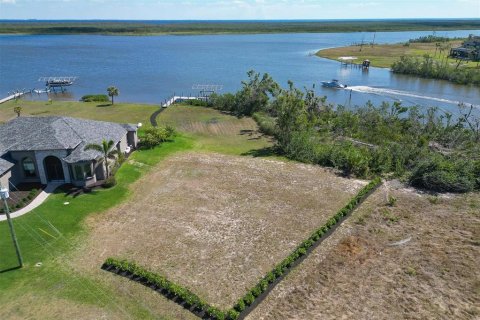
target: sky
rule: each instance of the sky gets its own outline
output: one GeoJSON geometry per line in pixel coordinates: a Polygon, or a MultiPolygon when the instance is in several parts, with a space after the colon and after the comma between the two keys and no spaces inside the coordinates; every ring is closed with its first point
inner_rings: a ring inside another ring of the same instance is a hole
{"type": "Polygon", "coordinates": [[[480,18],[480,0],[305,0],[176,0],[26,0],[0,0],[0,19],[101,19],[154,20],[261,20],[284,19],[369,19],[402,18],[480,18]]]}

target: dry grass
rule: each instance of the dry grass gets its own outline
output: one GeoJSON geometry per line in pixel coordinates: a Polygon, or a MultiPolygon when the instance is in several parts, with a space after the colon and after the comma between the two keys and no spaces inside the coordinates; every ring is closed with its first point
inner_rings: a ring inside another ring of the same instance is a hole
{"type": "Polygon", "coordinates": [[[466,319],[479,319],[480,312],[480,194],[442,196],[438,198],[419,194],[411,190],[382,187],[360,207],[357,211],[292,274],[275,288],[271,294],[248,318],[253,319],[466,319]],[[386,206],[387,192],[398,199],[395,207],[386,206]],[[402,245],[397,242],[410,239],[402,245]]]}
{"type": "Polygon", "coordinates": [[[137,183],[131,201],[112,210],[104,216],[90,221],[93,229],[88,241],[76,260],[78,267],[87,273],[99,273],[98,268],[108,256],[128,258],[189,288],[210,302],[222,308],[228,308],[301,241],[344,204],[363,186],[364,182],[337,177],[327,170],[314,166],[245,157],[235,157],[216,154],[184,153],[165,160],[149,176],[137,183]]]}
{"type": "MultiPolygon", "coordinates": [[[[436,61],[441,61],[446,54],[448,54],[449,50],[441,52],[436,49],[435,43],[412,43],[408,46],[405,46],[401,43],[397,44],[384,44],[372,46],[366,45],[361,48],[360,46],[352,46],[332,48],[321,50],[317,53],[318,56],[339,61],[339,57],[352,56],[359,58],[353,62],[359,63],[368,58],[371,62],[372,66],[379,67],[390,68],[393,63],[401,58],[401,56],[413,56],[423,60],[423,55],[428,54],[432,56],[436,61]]],[[[475,68],[478,64],[475,62],[466,62],[461,65],[470,68],[475,68]]],[[[451,41],[450,43],[453,47],[457,47],[461,45],[462,41],[451,41]]],[[[448,59],[449,63],[453,65],[457,64],[456,59],[448,59]]]]}

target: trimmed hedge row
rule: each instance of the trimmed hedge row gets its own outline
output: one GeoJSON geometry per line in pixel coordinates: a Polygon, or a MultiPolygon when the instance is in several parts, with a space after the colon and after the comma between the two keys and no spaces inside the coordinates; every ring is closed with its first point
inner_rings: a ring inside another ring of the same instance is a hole
{"type": "Polygon", "coordinates": [[[291,268],[294,263],[303,256],[307,254],[307,252],[315,243],[344,217],[354,210],[358,204],[365,199],[368,194],[381,184],[381,180],[378,176],[366,186],[360,190],[358,194],[353,198],[350,201],[346,206],[341,209],[321,227],[311,234],[309,238],[303,241],[293,252],[277,265],[251,289],[241,298],[237,302],[233,309],[240,313],[253,304],[256,298],[268,289],[269,285],[282,276],[287,270],[291,268]]]}
{"type": "Polygon", "coordinates": [[[137,265],[136,263],[125,260],[120,260],[113,258],[108,258],[104,264],[105,266],[112,267],[122,272],[127,272],[144,280],[149,285],[153,285],[166,291],[168,295],[172,295],[180,299],[190,306],[197,308],[205,313],[212,318],[221,320],[228,319],[238,319],[238,312],[232,313],[228,312],[236,317],[227,318],[225,312],[209,304],[188,289],[177,284],[169,280],[165,277],[149,271],[137,265]]]}
{"type": "Polygon", "coordinates": [[[163,276],[155,274],[146,270],[132,262],[110,258],[105,261],[104,265],[114,268],[118,270],[127,272],[146,281],[148,285],[154,285],[164,290],[169,294],[179,298],[190,306],[204,312],[210,318],[221,320],[235,320],[239,318],[241,313],[254,303],[257,298],[263,293],[268,290],[269,286],[287,272],[294,264],[297,260],[306,255],[309,249],[318,241],[343,218],[353,211],[365,198],[369,193],[381,184],[381,178],[374,178],[368,185],[361,189],[357,195],[351,199],[349,203],[341,209],[333,216],[321,227],[311,234],[309,238],[305,240],[288,256],[278,264],[251,289],[241,298],[237,302],[234,307],[226,311],[223,311],[209,304],[188,289],[181,286],[170,281],[163,276]]]}

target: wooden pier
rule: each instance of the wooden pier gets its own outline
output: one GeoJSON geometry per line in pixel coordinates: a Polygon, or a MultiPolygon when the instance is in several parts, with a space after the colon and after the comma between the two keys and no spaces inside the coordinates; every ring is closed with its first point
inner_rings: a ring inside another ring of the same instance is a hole
{"type": "Polygon", "coordinates": [[[10,100],[16,99],[29,92],[30,91],[25,91],[23,92],[18,92],[6,97],[2,99],[0,99],[0,104],[1,104],[10,100]]]}
{"type": "Polygon", "coordinates": [[[192,100],[196,100],[200,99],[199,97],[191,96],[172,96],[170,99],[166,100],[165,101],[162,105],[163,108],[169,107],[178,101],[192,100]]]}

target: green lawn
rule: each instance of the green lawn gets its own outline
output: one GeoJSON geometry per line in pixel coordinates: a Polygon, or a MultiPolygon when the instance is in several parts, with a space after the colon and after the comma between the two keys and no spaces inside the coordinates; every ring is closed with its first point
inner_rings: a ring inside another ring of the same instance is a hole
{"type": "Polygon", "coordinates": [[[156,111],[160,107],[155,105],[123,103],[115,103],[113,106],[108,103],[85,102],[69,101],[54,101],[50,102],[42,101],[30,101],[21,99],[17,101],[9,101],[0,105],[0,123],[7,121],[17,116],[13,110],[15,106],[22,106],[22,111],[21,115],[36,116],[49,116],[56,115],[76,117],[97,120],[127,123],[148,123],[150,115],[156,111]]]}
{"type": "MultiPolygon", "coordinates": [[[[33,211],[13,220],[23,256],[25,265],[23,269],[7,270],[16,266],[16,258],[6,222],[0,222],[0,274],[0,304],[2,308],[0,318],[52,318],[61,319],[71,315],[94,318],[99,318],[106,314],[108,318],[128,317],[147,319],[158,319],[158,313],[170,318],[179,318],[178,313],[154,311],[143,303],[116,295],[112,279],[103,281],[81,273],[72,268],[69,257],[88,234],[84,221],[87,217],[92,218],[128,199],[133,182],[148,174],[155,164],[172,154],[187,150],[210,151],[239,155],[271,146],[271,142],[256,132],[256,125],[252,119],[240,119],[208,108],[184,106],[173,106],[161,113],[157,119],[158,123],[175,125],[180,133],[174,140],[154,149],[136,151],[119,170],[116,175],[118,183],[115,187],[73,197],[59,191],[48,198],[45,203],[33,211]],[[38,261],[42,263],[41,267],[34,266],[38,261]]],[[[159,107],[136,104],[118,104],[106,107],[97,107],[95,103],[67,102],[55,102],[51,103],[21,101],[0,104],[0,120],[5,121],[14,117],[13,108],[17,104],[23,107],[23,115],[62,115],[120,122],[142,122],[148,124],[150,115],[159,107]]],[[[186,311],[181,317],[187,319],[191,315],[186,311]]]]}
{"type": "MultiPolygon", "coordinates": [[[[33,293],[37,296],[51,299],[55,298],[72,300],[76,303],[102,306],[109,305],[111,313],[117,310],[111,300],[115,295],[107,285],[102,285],[99,289],[99,284],[94,281],[83,276],[67,266],[69,253],[88,231],[83,226],[82,222],[86,216],[97,214],[120,203],[128,198],[130,192],[129,185],[151,169],[151,164],[157,163],[167,156],[179,151],[191,149],[193,144],[191,139],[180,136],[173,142],[166,143],[154,149],[137,151],[132,156],[119,170],[116,175],[118,183],[115,187],[73,197],[59,191],[53,195],[42,205],[33,211],[14,220],[14,223],[24,260],[25,268],[0,273],[0,305],[4,306],[3,312],[13,312],[17,307],[17,302],[22,300],[24,295],[33,293]],[[43,263],[41,267],[34,266],[39,262],[43,263]]],[[[16,257],[10,237],[7,223],[3,222],[0,225],[0,250],[2,257],[0,261],[0,270],[6,270],[16,266],[16,257]]],[[[119,301],[115,303],[123,305],[133,317],[154,318],[142,305],[129,301],[119,301]]]]}
{"type": "Polygon", "coordinates": [[[257,125],[253,119],[249,118],[237,118],[230,115],[213,109],[201,107],[176,105],[163,111],[157,118],[159,125],[172,125],[194,140],[196,150],[217,152],[226,154],[239,155],[247,153],[253,150],[259,150],[270,147],[272,143],[268,137],[265,137],[257,131],[257,125]]]}

